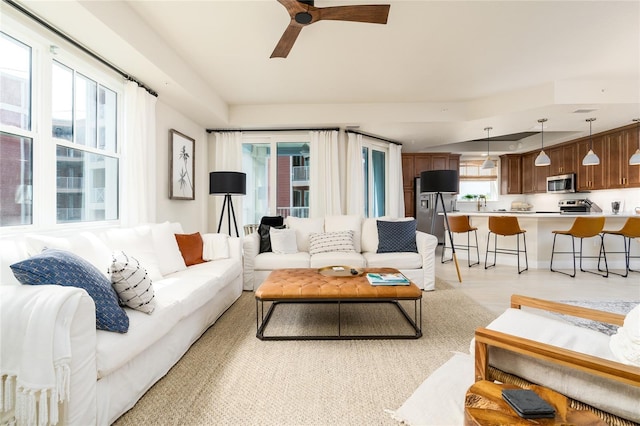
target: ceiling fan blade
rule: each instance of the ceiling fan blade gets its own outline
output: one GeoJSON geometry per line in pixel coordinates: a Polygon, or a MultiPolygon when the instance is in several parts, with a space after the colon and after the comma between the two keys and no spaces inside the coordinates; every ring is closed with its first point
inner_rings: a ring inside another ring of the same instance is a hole
{"type": "Polygon", "coordinates": [[[386,24],[390,8],[390,5],[352,5],[348,6],[341,6],[316,8],[316,12],[318,15],[318,20],[333,20],[350,21],[370,23],[386,24]]]}
{"type": "Polygon", "coordinates": [[[294,44],[303,26],[298,24],[292,20],[289,25],[284,32],[282,36],[271,55],[271,58],[277,57],[286,58],[294,44]]]}
{"type": "Polygon", "coordinates": [[[297,13],[307,11],[307,5],[301,3],[297,0],[276,0],[286,8],[291,18],[293,19],[297,13]]]}

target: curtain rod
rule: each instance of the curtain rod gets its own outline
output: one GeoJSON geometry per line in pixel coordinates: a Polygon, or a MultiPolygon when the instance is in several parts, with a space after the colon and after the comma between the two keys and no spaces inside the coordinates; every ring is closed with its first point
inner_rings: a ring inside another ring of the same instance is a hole
{"type": "Polygon", "coordinates": [[[135,82],[138,86],[143,88],[150,94],[155,97],[159,97],[155,91],[109,62],[98,55],[72,38],[50,24],[26,9],[12,0],[3,0],[3,1],[31,19],[79,49],[83,52],[122,76],[127,80],[135,82]]]}
{"type": "Polygon", "coordinates": [[[389,139],[374,135],[359,131],[350,129],[345,129],[345,133],[352,133],[364,136],[382,141],[396,145],[402,146],[402,143],[400,142],[389,139]]]}
{"type": "Polygon", "coordinates": [[[275,132],[298,131],[339,131],[341,128],[333,127],[329,127],[327,128],[268,128],[258,129],[260,128],[252,129],[206,129],[207,133],[220,132],[218,133],[237,132],[275,132]]]}

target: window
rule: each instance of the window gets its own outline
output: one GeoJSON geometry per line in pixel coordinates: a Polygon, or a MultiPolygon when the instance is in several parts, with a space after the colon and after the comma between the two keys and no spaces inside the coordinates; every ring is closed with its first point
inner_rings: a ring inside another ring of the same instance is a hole
{"type": "Polygon", "coordinates": [[[498,199],[499,189],[497,173],[498,167],[490,169],[481,169],[483,160],[463,160],[460,164],[460,191],[458,195],[458,200],[465,201],[473,201],[479,196],[484,196],[489,201],[494,201],[498,199]]]}
{"type": "Polygon", "coordinates": [[[308,136],[277,135],[260,137],[245,137],[243,141],[243,170],[247,175],[247,194],[243,199],[243,222],[247,224],[259,223],[262,216],[273,215],[304,217],[309,217],[309,167],[310,153],[308,136]],[[276,155],[272,156],[273,151],[276,155]]]}
{"type": "Polygon", "coordinates": [[[0,227],[27,225],[50,226],[56,224],[73,222],[115,220],[119,218],[119,151],[118,140],[119,106],[123,85],[121,80],[93,67],[91,63],[68,52],[53,55],[49,53],[51,41],[7,20],[0,35],[0,113],[0,227]]]}
{"type": "Polygon", "coordinates": [[[386,210],[385,206],[386,200],[387,168],[386,160],[388,149],[386,145],[363,141],[362,156],[363,163],[364,183],[364,211],[366,217],[379,217],[384,215],[386,210]]]}

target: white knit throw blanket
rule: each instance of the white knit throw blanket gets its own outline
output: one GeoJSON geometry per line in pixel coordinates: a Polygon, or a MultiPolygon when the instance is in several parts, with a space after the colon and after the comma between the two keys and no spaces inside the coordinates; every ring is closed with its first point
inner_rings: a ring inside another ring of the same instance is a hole
{"type": "Polygon", "coordinates": [[[36,286],[12,286],[0,286],[0,411],[6,412],[14,409],[15,420],[19,424],[34,425],[54,425],[58,423],[58,403],[69,399],[70,365],[71,358],[70,335],[71,321],[83,293],[81,289],[54,285],[36,286]]]}

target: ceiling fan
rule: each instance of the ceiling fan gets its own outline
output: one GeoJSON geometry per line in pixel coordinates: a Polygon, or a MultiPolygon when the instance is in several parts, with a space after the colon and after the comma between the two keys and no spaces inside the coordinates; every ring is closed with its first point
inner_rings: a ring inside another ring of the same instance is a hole
{"type": "Polygon", "coordinates": [[[303,27],[312,24],[321,20],[333,20],[371,23],[386,24],[390,7],[390,5],[357,5],[326,7],[314,7],[314,0],[278,0],[287,10],[291,18],[291,20],[289,24],[271,55],[271,58],[278,57],[286,58],[303,27]]]}

